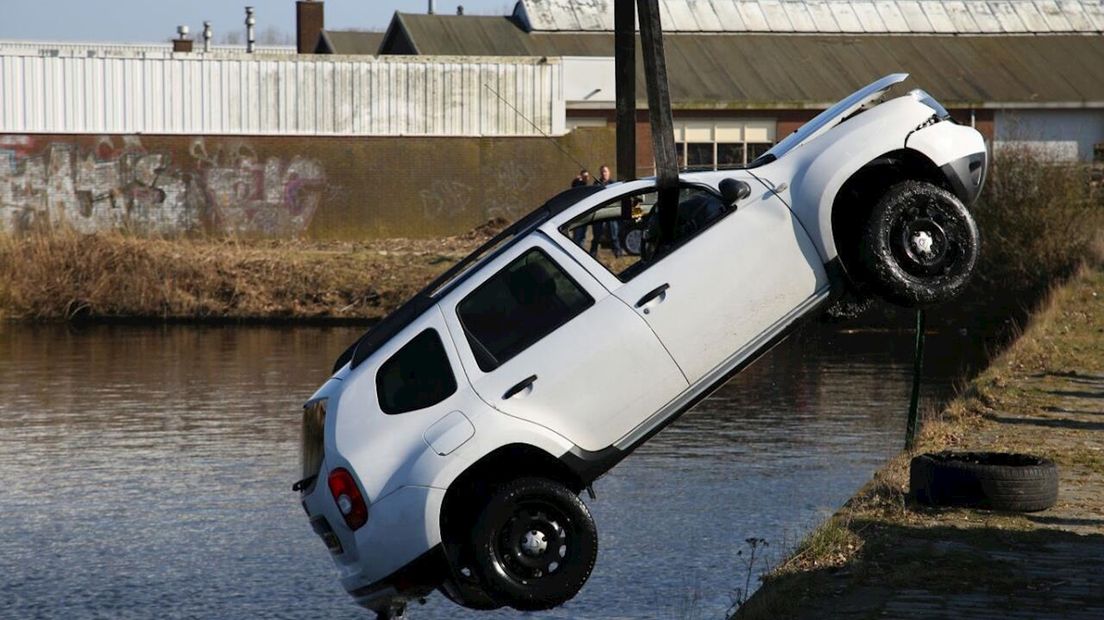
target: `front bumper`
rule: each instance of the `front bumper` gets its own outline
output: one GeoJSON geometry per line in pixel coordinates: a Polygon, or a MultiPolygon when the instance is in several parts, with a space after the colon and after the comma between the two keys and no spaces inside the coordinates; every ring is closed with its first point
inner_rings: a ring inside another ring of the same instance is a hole
{"type": "Polygon", "coordinates": [[[975,202],[982,189],[986,175],[987,163],[987,153],[984,151],[961,157],[941,166],[941,170],[946,177],[954,192],[965,205],[970,206],[975,202]]]}

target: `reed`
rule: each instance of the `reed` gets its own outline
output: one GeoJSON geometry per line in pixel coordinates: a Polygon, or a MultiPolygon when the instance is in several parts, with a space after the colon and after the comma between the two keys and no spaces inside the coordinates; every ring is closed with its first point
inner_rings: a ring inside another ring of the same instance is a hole
{"type": "Polygon", "coordinates": [[[461,239],[451,243],[397,240],[384,244],[318,244],[301,241],[246,241],[234,239],[173,239],[145,238],[119,233],[82,234],[56,230],[19,237],[0,235],[0,316],[8,319],[45,321],[84,319],[151,319],[246,320],[315,319],[370,320],[383,316],[462,255],[473,242],[461,239]]]}

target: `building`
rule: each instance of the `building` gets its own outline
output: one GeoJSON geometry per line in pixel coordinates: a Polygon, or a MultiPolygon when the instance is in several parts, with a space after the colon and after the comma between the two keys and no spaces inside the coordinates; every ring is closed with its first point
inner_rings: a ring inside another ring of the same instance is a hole
{"type": "MultiPolygon", "coordinates": [[[[960,122],[976,125],[995,145],[1024,144],[1059,160],[1092,160],[1095,147],[1104,142],[1104,0],[660,0],[677,141],[686,165],[711,167],[745,163],[834,101],[880,76],[903,70],[912,74],[912,87],[923,87],[945,104],[960,122]]],[[[520,0],[510,16],[469,16],[396,13],[377,51],[382,55],[468,56],[473,55],[563,57],[567,128],[613,124],[612,1],[520,0]]],[[[649,126],[644,112],[638,118],[638,173],[651,170],[649,126]]],[[[642,62],[637,61],[638,108],[646,108],[642,62]]]]}
{"type": "MultiPolygon", "coordinates": [[[[203,49],[182,34],[171,46],[0,42],[0,232],[64,225],[86,232],[116,228],[165,234],[193,233],[344,238],[460,234],[493,218],[514,219],[567,185],[579,168],[615,162],[612,1],[520,0],[510,16],[395,14],[385,34],[325,30],[322,1],[299,0],[296,48],[203,49]]],[[[687,167],[726,167],[748,162],[824,108],[877,77],[902,70],[999,146],[1020,142],[1061,160],[1088,160],[1104,141],[1104,0],[661,0],[679,153],[687,167]]],[[[651,174],[653,167],[643,74],[638,72],[637,175],[651,174]]]]}

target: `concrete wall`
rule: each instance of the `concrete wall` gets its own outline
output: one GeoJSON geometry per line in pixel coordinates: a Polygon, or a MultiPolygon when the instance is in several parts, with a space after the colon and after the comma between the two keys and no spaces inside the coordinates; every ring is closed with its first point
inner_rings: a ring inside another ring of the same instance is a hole
{"type": "Polygon", "coordinates": [[[995,121],[995,146],[1024,146],[1044,156],[1061,161],[1092,161],[1095,145],[1104,143],[1104,110],[1062,109],[1002,110],[997,113],[995,121]]]}
{"type": "Polygon", "coordinates": [[[19,232],[63,226],[86,232],[121,229],[157,235],[199,234],[350,239],[399,236],[426,237],[462,233],[497,216],[513,220],[568,186],[580,166],[562,152],[560,148],[592,170],[615,159],[613,128],[585,128],[555,139],[529,138],[201,136],[0,134],[0,232],[19,232]]]}

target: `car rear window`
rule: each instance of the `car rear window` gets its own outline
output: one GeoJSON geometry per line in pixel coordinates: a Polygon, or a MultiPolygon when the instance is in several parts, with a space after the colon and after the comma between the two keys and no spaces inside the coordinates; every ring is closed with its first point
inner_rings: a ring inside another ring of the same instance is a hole
{"type": "Polygon", "coordinates": [[[420,333],[382,364],[376,376],[377,393],[381,410],[387,414],[399,414],[425,408],[438,403],[454,393],[457,388],[456,380],[438,332],[431,328],[420,333]]]}
{"type": "Polygon", "coordinates": [[[593,298],[587,293],[544,252],[534,248],[517,258],[474,290],[457,305],[457,313],[480,369],[487,372],[495,369],[583,311],[594,303],[593,298]]]}

